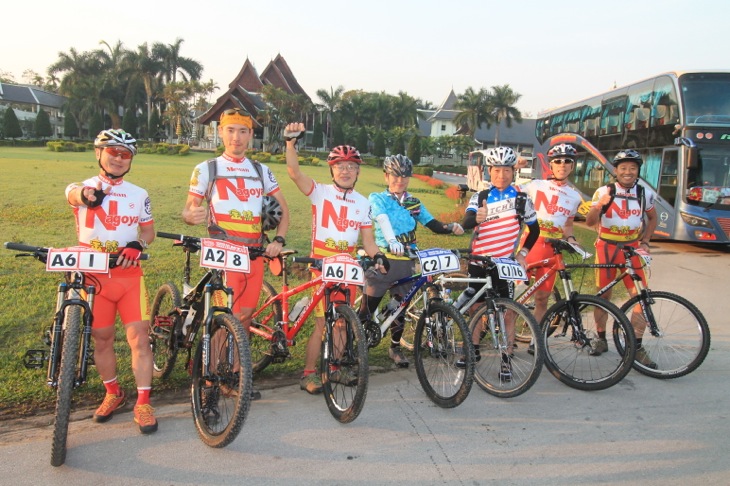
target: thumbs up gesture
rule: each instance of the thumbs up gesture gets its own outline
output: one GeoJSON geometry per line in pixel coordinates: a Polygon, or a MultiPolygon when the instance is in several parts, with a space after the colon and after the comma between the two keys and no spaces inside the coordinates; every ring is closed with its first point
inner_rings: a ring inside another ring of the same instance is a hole
{"type": "Polygon", "coordinates": [[[476,215],[476,222],[479,224],[485,221],[487,217],[487,203],[486,199],[482,201],[482,206],[478,208],[476,215]]]}

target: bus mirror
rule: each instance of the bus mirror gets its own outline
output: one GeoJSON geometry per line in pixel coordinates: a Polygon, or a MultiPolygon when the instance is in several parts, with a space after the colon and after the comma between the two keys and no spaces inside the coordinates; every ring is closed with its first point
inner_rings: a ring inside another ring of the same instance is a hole
{"type": "Polygon", "coordinates": [[[685,147],[683,148],[685,152],[684,157],[686,161],[686,167],[689,169],[698,169],[698,150],[696,146],[690,147],[685,147]]]}

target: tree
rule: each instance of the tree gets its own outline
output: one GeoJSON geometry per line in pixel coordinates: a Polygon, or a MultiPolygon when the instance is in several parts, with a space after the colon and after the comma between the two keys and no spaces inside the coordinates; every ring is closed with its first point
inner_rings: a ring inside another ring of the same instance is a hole
{"type": "Polygon", "coordinates": [[[420,138],[417,134],[414,134],[409,142],[408,151],[408,157],[410,158],[414,165],[420,164],[421,155],[420,138]]]}
{"type": "Polygon", "coordinates": [[[104,125],[101,113],[97,111],[97,112],[93,113],[89,121],[89,138],[95,138],[97,134],[105,128],[104,125]]]}
{"type": "Polygon", "coordinates": [[[79,136],[79,130],[74,117],[70,113],[67,107],[64,111],[64,133],[63,131],[65,137],[73,138],[79,136]]]}
{"type": "Polygon", "coordinates": [[[177,81],[177,75],[180,74],[184,81],[195,81],[200,79],[203,71],[203,65],[191,58],[185,57],[180,55],[181,44],[185,41],[181,38],[177,38],[174,43],[170,44],[154,43],[152,49],[153,57],[162,62],[162,67],[161,76],[166,83],[173,83],[177,81]]]}
{"type": "Polygon", "coordinates": [[[17,117],[12,107],[7,107],[4,114],[3,121],[3,129],[4,137],[13,139],[18,138],[23,136],[23,132],[17,117]]]}
{"type": "Polygon", "coordinates": [[[330,87],[330,91],[322,89],[317,90],[316,93],[322,102],[320,105],[323,108],[326,115],[326,119],[325,134],[327,138],[327,146],[337,145],[333,140],[334,136],[333,131],[333,121],[334,115],[339,109],[342,99],[342,94],[344,91],[344,86],[338,86],[337,90],[330,87]]]}
{"type": "Polygon", "coordinates": [[[35,128],[36,136],[43,139],[49,137],[53,135],[53,129],[50,122],[50,118],[47,112],[41,108],[38,113],[36,117],[35,124],[35,128]]]}
{"type": "Polygon", "coordinates": [[[462,111],[454,118],[454,123],[465,127],[467,132],[473,137],[482,124],[485,124],[488,129],[493,121],[491,101],[491,95],[488,90],[482,88],[475,92],[471,86],[462,94],[457,96],[457,101],[454,106],[457,109],[462,111]]]}
{"type": "Polygon", "coordinates": [[[391,149],[391,154],[404,154],[405,152],[404,136],[402,130],[396,130],[391,149]]]}
{"type": "Polygon", "coordinates": [[[344,130],[342,124],[335,120],[333,124],[332,144],[335,146],[344,144],[345,137],[344,130]]]}
{"type": "Polygon", "coordinates": [[[154,108],[151,116],[148,128],[148,139],[152,140],[158,138],[159,133],[161,129],[161,118],[158,109],[154,108]]]}
{"type": "Polygon", "coordinates": [[[136,138],[138,134],[138,130],[137,119],[136,114],[134,109],[129,108],[125,110],[124,115],[122,121],[122,129],[131,134],[136,138]]]}
{"type": "Polygon", "coordinates": [[[491,103],[492,107],[491,115],[496,124],[495,133],[495,147],[499,145],[499,131],[501,122],[504,121],[507,127],[511,128],[513,120],[518,123],[522,123],[522,116],[519,110],[514,106],[521,97],[521,94],[514,92],[508,84],[492,87],[491,103]]]}
{"type": "Polygon", "coordinates": [[[385,157],[386,155],[385,138],[382,130],[378,130],[375,136],[374,145],[374,149],[373,151],[375,156],[380,157],[385,157]]]}
{"type": "Polygon", "coordinates": [[[312,134],[311,146],[317,149],[323,147],[323,142],[324,142],[323,138],[324,134],[323,135],[322,127],[321,116],[315,115],[315,117],[312,134]]]}
{"type": "MultiPolygon", "coordinates": [[[[151,119],[153,108],[153,98],[158,85],[158,77],[162,71],[164,66],[162,61],[154,56],[146,42],[138,46],[137,52],[130,52],[125,62],[128,69],[142,80],[146,97],[147,127],[151,127],[151,119]]],[[[148,129],[147,134],[148,139],[154,135],[155,131],[148,129]]]]}
{"type": "Polygon", "coordinates": [[[369,137],[366,128],[363,126],[358,130],[356,146],[360,152],[365,153],[369,152],[368,147],[368,143],[369,137]]]}

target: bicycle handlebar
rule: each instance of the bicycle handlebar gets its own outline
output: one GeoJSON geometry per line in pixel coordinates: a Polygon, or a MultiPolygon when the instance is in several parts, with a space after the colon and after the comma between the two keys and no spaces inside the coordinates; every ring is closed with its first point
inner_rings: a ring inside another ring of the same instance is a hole
{"type": "MultiPolygon", "coordinates": [[[[171,239],[176,241],[173,246],[181,246],[190,250],[193,254],[200,250],[202,238],[199,237],[189,236],[158,231],[156,235],[161,238],[171,239]]],[[[251,258],[254,259],[260,256],[264,256],[265,249],[262,248],[248,247],[248,251],[251,258]]]]}
{"type": "MultiPolygon", "coordinates": [[[[30,255],[16,255],[16,257],[27,256],[31,256],[39,260],[47,258],[48,251],[52,248],[34,246],[11,242],[5,242],[4,245],[6,249],[23,252],[28,252],[30,255]]],[[[117,254],[109,254],[109,259],[110,263],[115,263],[119,255],[117,254]]],[[[140,260],[149,260],[149,255],[144,253],[140,255],[140,260]]]]}

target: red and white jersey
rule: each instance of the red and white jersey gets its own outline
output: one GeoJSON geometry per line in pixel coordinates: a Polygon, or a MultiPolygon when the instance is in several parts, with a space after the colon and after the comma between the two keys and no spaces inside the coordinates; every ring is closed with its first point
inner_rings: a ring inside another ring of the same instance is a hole
{"type": "MultiPolygon", "coordinates": [[[[259,180],[259,173],[248,158],[236,161],[223,155],[217,158],[216,178],[208,204],[210,211],[210,223],[220,226],[233,241],[260,241],[262,233],[261,224],[261,215],[264,196],[273,194],[279,191],[279,185],[274,175],[266,165],[261,165],[263,180],[259,180]]],[[[195,166],[190,182],[189,194],[204,199],[208,186],[210,173],[207,160],[195,166]]]]}
{"type": "Polygon", "coordinates": [[[522,185],[520,189],[530,196],[537,214],[538,222],[540,229],[540,236],[544,238],[562,238],[567,221],[575,216],[582,201],[580,194],[572,187],[566,184],[560,185],[554,180],[544,180],[536,179],[522,185]]]}
{"type": "Polygon", "coordinates": [[[111,185],[111,191],[103,200],[101,205],[90,209],[84,205],[73,207],[79,244],[101,252],[116,253],[129,242],[138,240],[138,227],[153,224],[150,201],[147,191],[127,181],[112,180],[100,175],[79,183],[73,183],[67,186],[65,193],[67,198],[70,191],[78,187],[88,186],[96,188],[101,181],[103,191],[111,185]]]}
{"type": "Polygon", "coordinates": [[[312,256],[319,258],[341,253],[352,253],[355,249],[360,233],[360,229],[372,227],[372,222],[370,204],[367,198],[353,190],[344,191],[333,184],[325,185],[313,181],[312,188],[307,195],[312,203],[312,256]]]}
{"type": "MultiPolygon", "coordinates": [[[[616,193],[613,200],[605,213],[600,217],[599,232],[599,237],[604,240],[620,242],[630,242],[635,241],[640,237],[643,221],[642,202],[638,199],[636,185],[628,190],[616,182],[616,193]]],[[[656,193],[650,188],[642,184],[644,195],[644,212],[653,209],[656,193]]],[[[597,206],[600,199],[604,194],[610,194],[609,186],[602,186],[597,189],[593,195],[591,207],[597,206]]]]}

